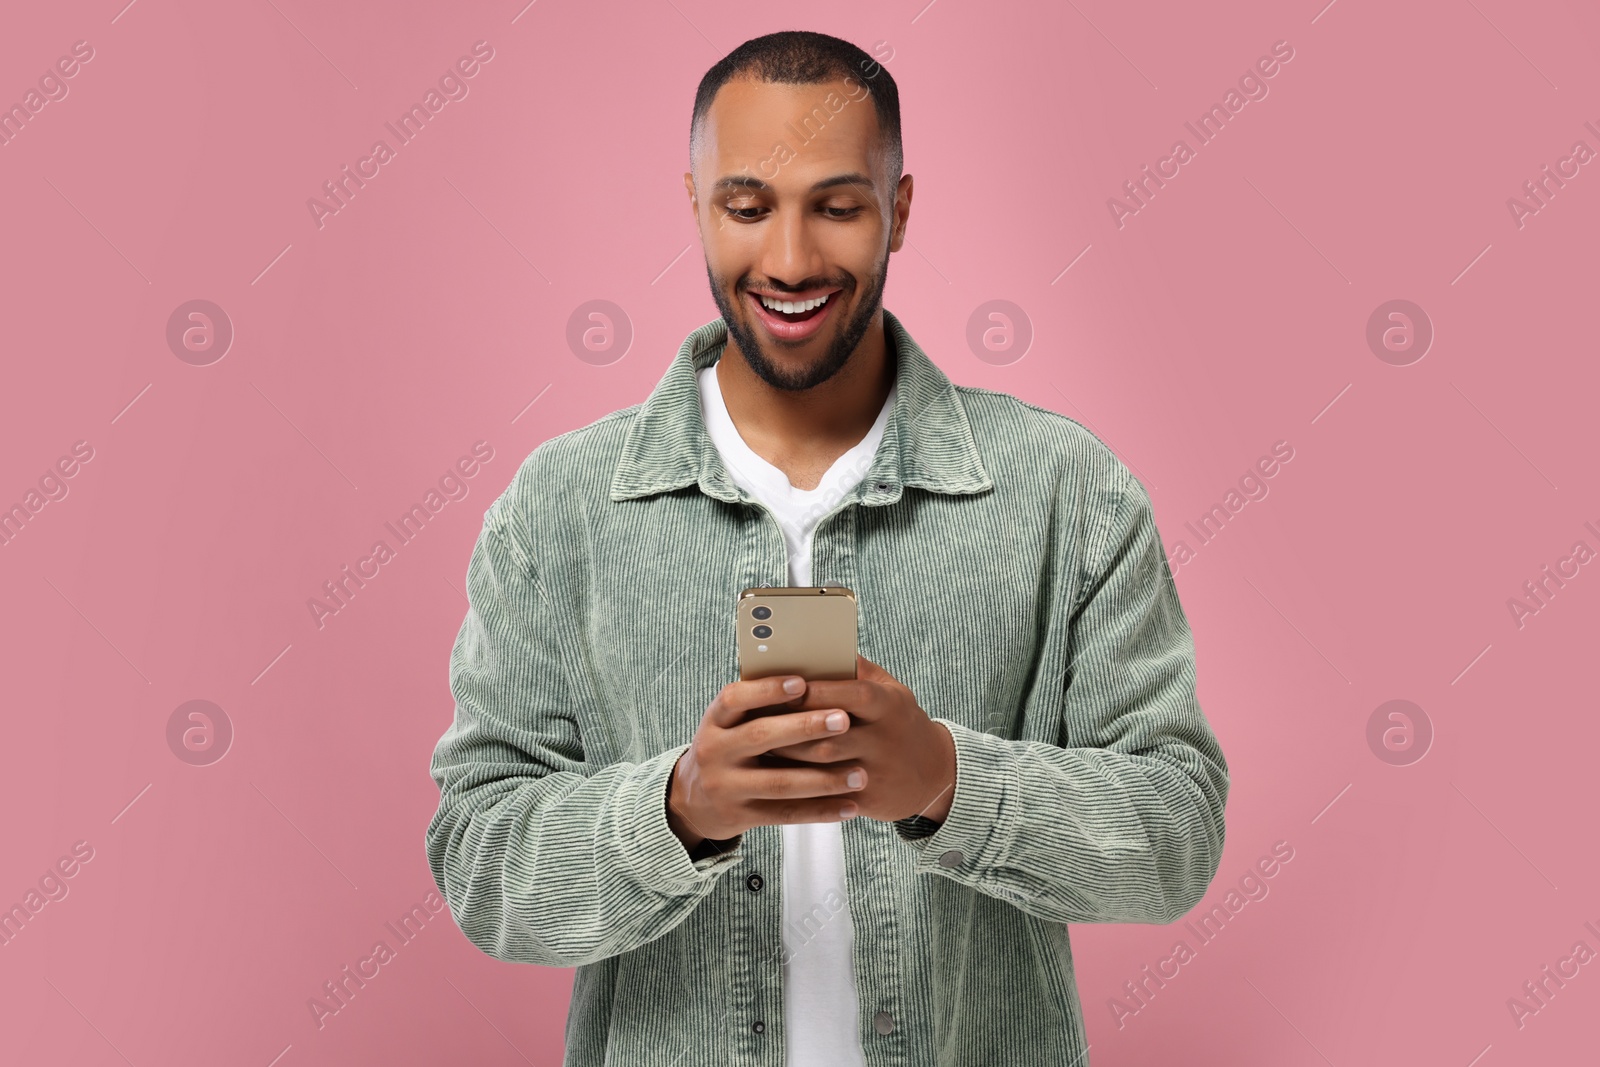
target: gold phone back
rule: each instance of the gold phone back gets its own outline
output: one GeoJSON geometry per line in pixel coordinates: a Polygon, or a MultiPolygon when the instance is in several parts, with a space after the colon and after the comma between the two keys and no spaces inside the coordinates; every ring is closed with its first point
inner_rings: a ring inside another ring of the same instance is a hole
{"type": "Polygon", "coordinates": [[[738,650],[741,680],[747,680],[781,674],[795,674],[810,680],[854,679],[857,648],[857,603],[853,592],[845,587],[762,587],[743,590],[737,605],[738,650]],[[754,637],[753,629],[761,624],[770,627],[773,633],[765,639],[754,637]],[[770,608],[770,617],[758,618],[752,614],[756,607],[770,608]]]}

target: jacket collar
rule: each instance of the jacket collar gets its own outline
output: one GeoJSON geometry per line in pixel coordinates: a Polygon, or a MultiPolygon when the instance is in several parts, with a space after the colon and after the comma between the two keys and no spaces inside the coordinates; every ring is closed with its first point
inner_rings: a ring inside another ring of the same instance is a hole
{"type": "MultiPolygon", "coordinates": [[[[950,379],[930,360],[894,315],[884,308],[883,319],[897,368],[895,396],[880,446],[864,478],[852,492],[866,506],[897,501],[906,485],[949,494],[977,493],[992,488],[993,482],[982,465],[965,409],[950,379]]],[[[708,495],[731,503],[748,497],[731,479],[704,425],[697,379],[698,371],[719,359],[727,340],[727,325],[720,317],[694,330],[684,341],[678,353],[629,426],[610,490],[610,500],[617,501],[647,496],[696,484],[708,495]]]]}

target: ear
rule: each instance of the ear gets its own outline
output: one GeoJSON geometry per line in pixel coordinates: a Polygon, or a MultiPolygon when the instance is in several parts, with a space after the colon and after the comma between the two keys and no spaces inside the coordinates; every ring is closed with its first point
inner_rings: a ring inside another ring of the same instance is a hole
{"type": "Polygon", "coordinates": [[[684,183],[689,200],[693,217],[698,223],[698,200],[693,178],[692,171],[684,173],[684,183]]]}

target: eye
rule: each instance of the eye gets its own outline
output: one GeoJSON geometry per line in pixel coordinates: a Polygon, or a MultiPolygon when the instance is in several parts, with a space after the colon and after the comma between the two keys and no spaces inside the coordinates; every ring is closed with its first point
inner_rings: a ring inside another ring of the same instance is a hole
{"type": "MultiPolygon", "coordinates": [[[[724,211],[726,215],[740,221],[755,221],[765,209],[760,207],[746,207],[742,208],[724,207],[724,211]]],[[[840,220],[856,217],[864,210],[860,205],[847,207],[824,206],[821,210],[830,218],[840,220]]]]}

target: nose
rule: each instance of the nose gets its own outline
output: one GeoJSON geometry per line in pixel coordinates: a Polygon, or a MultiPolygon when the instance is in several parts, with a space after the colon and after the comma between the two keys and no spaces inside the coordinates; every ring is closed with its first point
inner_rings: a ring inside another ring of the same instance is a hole
{"type": "Polygon", "coordinates": [[[771,224],[765,228],[761,259],[761,269],[767,278],[791,287],[799,287],[809,280],[819,278],[823,274],[820,250],[807,217],[802,210],[784,209],[773,213],[771,224]]]}

